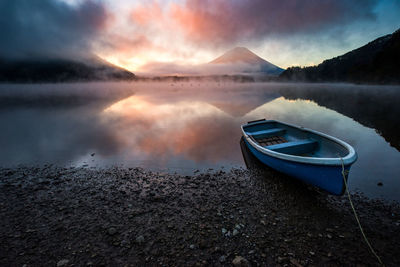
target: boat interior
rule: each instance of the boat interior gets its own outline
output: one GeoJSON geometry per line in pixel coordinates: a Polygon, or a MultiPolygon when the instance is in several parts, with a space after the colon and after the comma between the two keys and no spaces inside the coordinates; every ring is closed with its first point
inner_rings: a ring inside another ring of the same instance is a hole
{"type": "Polygon", "coordinates": [[[308,157],[343,157],[348,154],[347,149],[338,143],[332,140],[308,131],[304,130],[274,121],[266,121],[258,123],[247,125],[243,127],[244,130],[251,139],[259,145],[273,151],[286,154],[308,157]]]}

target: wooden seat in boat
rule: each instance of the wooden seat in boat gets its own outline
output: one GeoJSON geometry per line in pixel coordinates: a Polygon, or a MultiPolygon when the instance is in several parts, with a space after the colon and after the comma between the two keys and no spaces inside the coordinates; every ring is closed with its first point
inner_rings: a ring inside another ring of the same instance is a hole
{"type": "Polygon", "coordinates": [[[315,150],[318,146],[318,142],[310,139],[304,139],[306,140],[301,140],[288,142],[277,144],[270,145],[266,146],[266,148],[277,152],[288,154],[297,154],[297,155],[309,153],[315,150]]]}

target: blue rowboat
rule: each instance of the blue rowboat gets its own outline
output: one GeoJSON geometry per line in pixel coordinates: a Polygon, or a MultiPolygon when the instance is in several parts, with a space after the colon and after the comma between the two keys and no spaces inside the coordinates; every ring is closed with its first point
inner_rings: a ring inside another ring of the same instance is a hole
{"type": "Polygon", "coordinates": [[[315,186],[335,195],[342,195],[345,190],[344,178],[347,182],[348,173],[352,164],[357,160],[357,155],[353,147],[343,141],[336,138],[320,132],[289,124],[273,120],[267,120],[266,119],[249,122],[241,127],[245,142],[250,151],[263,163],[276,170],[315,186]],[[342,168],[344,168],[345,178],[342,174],[342,168]]]}

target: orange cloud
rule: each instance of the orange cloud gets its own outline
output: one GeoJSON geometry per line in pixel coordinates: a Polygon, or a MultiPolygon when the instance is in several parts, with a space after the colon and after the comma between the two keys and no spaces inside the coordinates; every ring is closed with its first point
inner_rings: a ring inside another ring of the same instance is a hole
{"type": "Polygon", "coordinates": [[[131,20],[136,23],[143,26],[143,25],[147,25],[158,21],[163,18],[163,10],[158,2],[154,1],[149,1],[151,2],[146,2],[145,6],[144,4],[140,5],[133,9],[131,13],[131,20]]]}
{"type": "Polygon", "coordinates": [[[222,14],[232,13],[231,6],[228,2],[218,0],[209,5],[196,1],[187,1],[185,7],[177,4],[172,5],[170,11],[169,15],[179,26],[181,30],[185,33],[186,37],[193,41],[212,40],[216,42],[220,40],[229,38],[235,27],[233,22],[229,16],[225,16],[222,14]],[[211,8],[207,7],[211,6],[211,8]]]}

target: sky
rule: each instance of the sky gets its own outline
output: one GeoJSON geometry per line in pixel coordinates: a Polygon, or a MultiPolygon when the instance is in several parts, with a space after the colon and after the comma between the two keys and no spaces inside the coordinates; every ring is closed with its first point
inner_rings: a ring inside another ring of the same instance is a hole
{"type": "Polygon", "coordinates": [[[182,67],[194,66],[208,62],[237,46],[244,46],[270,62],[283,68],[294,66],[306,66],[318,64],[324,60],[339,55],[363,45],[376,38],[391,33],[400,28],[400,0],[146,0],[42,0],[38,1],[24,0],[0,0],[0,57],[17,58],[52,57],[80,57],[94,54],[104,59],[137,73],[151,71],[155,66],[182,67]]]}

